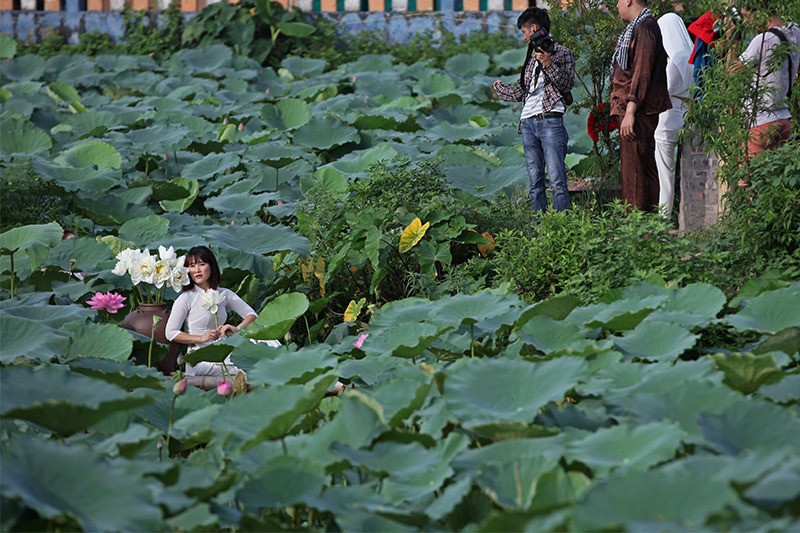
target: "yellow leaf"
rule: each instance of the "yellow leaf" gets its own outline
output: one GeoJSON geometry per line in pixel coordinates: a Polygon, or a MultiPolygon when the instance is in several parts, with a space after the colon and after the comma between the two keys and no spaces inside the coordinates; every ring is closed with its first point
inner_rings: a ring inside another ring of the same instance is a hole
{"type": "Polygon", "coordinates": [[[414,247],[422,238],[430,226],[429,222],[422,224],[420,219],[417,217],[404,229],[400,237],[399,248],[400,253],[405,253],[414,247]]]}
{"type": "Polygon", "coordinates": [[[488,242],[484,244],[478,244],[477,247],[482,257],[487,257],[490,252],[495,249],[495,240],[493,236],[488,232],[484,232],[480,235],[487,239],[488,242]]]}
{"type": "Polygon", "coordinates": [[[366,298],[361,298],[358,302],[351,300],[346,309],[344,315],[344,322],[355,322],[363,307],[366,302],[366,298]]]}
{"type": "Polygon", "coordinates": [[[316,260],[316,265],[314,271],[314,275],[318,280],[320,288],[320,295],[325,298],[326,290],[326,266],[324,258],[320,257],[316,260]]]}

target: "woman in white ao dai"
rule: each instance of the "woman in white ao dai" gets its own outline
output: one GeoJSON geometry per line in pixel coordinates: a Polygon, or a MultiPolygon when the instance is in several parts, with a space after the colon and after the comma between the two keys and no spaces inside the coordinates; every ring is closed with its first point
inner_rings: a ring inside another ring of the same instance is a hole
{"type": "MultiPolygon", "coordinates": [[[[190,345],[189,352],[208,345],[218,339],[236,332],[255,321],[258,314],[233,291],[219,287],[221,273],[213,252],[205,246],[198,246],[190,249],[187,254],[185,264],[189,271],[190,284],[186,286],[173,305],[166,327],[166,337],[171,341],[190,345]],[[226,324],[228,308],[243,318],[242,322],[237,326],[226,324]],[[215,299],[211,288],[220,297],[215,299]],[[180,330],[185,322],[187,331],[180,330]]],[[[194,366],[186,364],[186,376],[223,375],[225,372],[221,363],[201,362],[194,366]]],[[[226,370],[232,375],[238,374],[239,370],[228,357],[225,362],[226,370]]]]}

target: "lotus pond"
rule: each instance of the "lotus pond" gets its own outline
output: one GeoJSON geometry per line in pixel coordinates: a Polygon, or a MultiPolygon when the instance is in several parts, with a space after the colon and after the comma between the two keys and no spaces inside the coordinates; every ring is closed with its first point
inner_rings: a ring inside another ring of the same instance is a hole
{"type": "MultiPolygon", "coordinates": [[[[526,183],[512,108],[493,101],[487,91],[496,74],[507,75],[523,60],[518,52],[456,56],[441,71],[425,64],[397,65],[389,57],[369,56],[330,72],[321,61],[288,57],[276,73],[221,46],[179,52],[162,64],[141,56],[17,57],[0,65],[0,165],[7,177],[17,164],[58,189],[78,238],[66,240],[58,223],[29,224],[0,233],[2,300],[0,304],[0,526],[4,530],[246,531],[285,530],[398,531],[402,530],[557,531],[795,530],[800,528],[800,284],[766,276],[750,281],[732,298],[711,284],[633,284],[591,304],[566,295],[528,304],[506,286],[432,299],[407,298],[371,305],[354,299],[319,342],[306,326],[309,314],[333,301],[325,297],[326,268],[337,258],[311,261],[313,243],[292,224],[310,189],[343,191],[377,162],[397,158],[439,161],[446,179],[468,201],[490,201],[526,183]],[[150,339],[118,327],[122,315],[91,310],[85,302],[100,290],[135,296],[128,278],[114,275],[115,255],[124,248],[188,247],[211,243],[220,260],[226,285],[261,310],[255,325],[192,355],[211,362],[231,355],[253,386],[252,392],[226,397],[191,387],[179,397],[160,373],[145,364],[150,339]],[[337,397],[325,396],[338,379],[356,385],[337,397]],[[285,336],[297,326],[310,332],[302,343],[285,336]],[[294,284],[287,272],[303,270],[306,285],[294,284]],[[282,339],[281,348],[250,341],[282,339]]],[[[437,231],[460,245],[488,244],[477,229],[430,213],[404,213],[397,227],[363,232],[364,262],[379,264],[386,247],[420,251],[437,231]]],[[[588,140],[574,134],[569,166],[583,165],[588,140]]],[[[434,277],[447,251],[429,246],[434,277]]]]}

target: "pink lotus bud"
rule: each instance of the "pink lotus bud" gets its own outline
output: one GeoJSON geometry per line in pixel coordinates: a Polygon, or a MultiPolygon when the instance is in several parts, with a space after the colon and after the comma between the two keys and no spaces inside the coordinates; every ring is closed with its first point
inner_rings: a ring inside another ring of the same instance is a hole
{"type": "Polygon", "coordinates": [[[238,129],[240,132],[243,131],[245,126],[244,123],[240,122],[238,125],[238,129]]]}
{"type": "Polygon", "coordinates": [[[169,159],[168,157],[168,153],[164,152],[166,153],[163,153],[163,158],[164,160],[168,160],[169,159]]]}
{"type": "Polygon", "coordinates": [[[228,381],[223,381],[218,383],[217,388],[217,394],[225,397],[230,396],[233,392],[233,388],[232,384],[228,381]]]}
{"type": "Polygon", "coordinates": [[[187,389],[187,378],[184,378],[174,384],[173,389],[173,393],[177,396],[183,395],[187,389]]]}
{"type": "Polygon", "coordinates": [[[277,205],[281,206],[282,204],[283,206],[284,202],[283,200],[279,200],[277,205]]]}
{"type": "Polygon", "coordinates": [[[353,344],[354,347],[358,349],[362,349],[363,344],[366,339],[369,335],[368,333],[361,333],[358,338],[353,344]]]}
{"type": "Polygon", "coordinates": [[[234,225],[236,225],[236,223],[235,219],[232,219],[231,222],[232,227],[234,225]]]}
{"type": "Polygon", "coordinates": [[[352,82],[355,83],[357,81],[358,77],[357,75],[354,75],[352,79],[352,82]]]}
{"type": "Polygon", "coordinates": [[[270,89],[268,86],[265,90],[265,94],[269,95],[270,93],[270,89]]]}
{"type": "Polygon", "coordinates": [[[228,124],[228,117],[225,117],[223,120],[223,124],[226,125],[228,124]]]}

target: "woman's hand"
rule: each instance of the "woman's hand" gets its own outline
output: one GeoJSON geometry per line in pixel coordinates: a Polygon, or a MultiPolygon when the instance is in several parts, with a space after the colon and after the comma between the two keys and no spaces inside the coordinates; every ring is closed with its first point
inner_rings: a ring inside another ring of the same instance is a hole
{"type": "Polygon", "coordinates": [[[240,329],[230,324],[225,324],[221,326],[216,330],[219,337],[223,337],[229,335],[236,334],[240,329]]]}
{"type": "Polygon", "coordinates": [[[218,339],[219,337],[217,330],[209,329],[204,332],[203,334],[198,336],[197,343],[203,343],[213,341],[218,339]]]}

